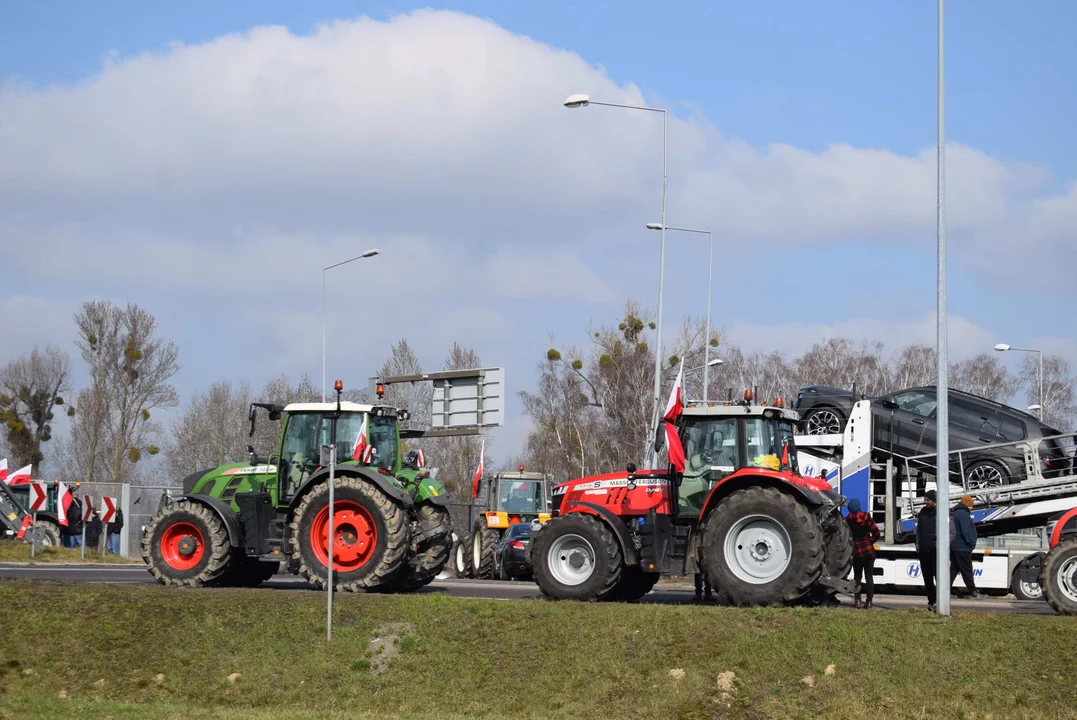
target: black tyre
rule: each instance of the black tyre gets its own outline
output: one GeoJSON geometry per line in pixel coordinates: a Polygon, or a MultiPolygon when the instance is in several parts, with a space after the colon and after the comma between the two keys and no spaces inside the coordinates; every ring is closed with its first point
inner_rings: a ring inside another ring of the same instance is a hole
{"type": "Polygon", "coordinates": [[[457,578],[467,578],[472,577],[471,558],[471,554],[472,536],[470,534],[456,541],[453,552],[455,571],[457,578]]]}
{"type": "Polygon", "coordinates": [[[1045,598],[1052,608],[1062,615],[1077,615],[1077,538],[1061,542],[1048,553],[1044,561],[1041,578],[1041,582],[1045,598]]]}
{"type": "Polygon", "coordinates": [[[848,524],[839,512],[833,516],[828,524],[824,525],[824,537],[826,553],[825,569],[830,578],[845,579],[851,571],[853,556],[853,539],[848,524]]]}
{"type": "Polygon", "coordinates": [[[645,573],[637,566],[625,566],[622,571],[622,577],[609,599],[628,602],[637,600],[649,593],[660,578],[659,573],[645,573]]]}
{"type": "Polygon", "coordinates": [[[477,521],[472,535],[471,558],[473,577],[481,579],[492,579],[494,575],[494,557],[497,545],[500,539],[500,533],[488,526],[484,516],[477,521]]]}
{"type": "Polygon", "coordinates": [[[153,576],[162,584],[195,587],[218,584],[228,575],[233,558],[233,553],[223,521],[209,508],[188,500],[181,500],[168,505],[150,520],[142,539],[142,556],[153,576]]]}
{"type": "MultiPolygon", "coordinates": [[[[350,591],[385,589],[394,581],[404,561],[408,548],[409,531],[406,511],[373,484],[359,478],[344,477],[337,479],[334,504],[334,584],[336,589],[350,591]]],[[[328,569],[328,483],[319,483],[304,496],[295,511],[291,524],[292,556],[299,566],[299,573],[318,588],[326,588],[328,569]]]]}
{"type": "Polygon", "coordinates": [[[826,435],[839,434],[844,431],[846,419],[845,414],[837,408],[826,406],[822,406],[808,410],[800,424],[802,433],[809,435],[826,435]]]}
{"type": "Polygon", "coordinates": [[[416,508],[413,524],[413,539],[409,552],[398,577],[398,588],[403,591],[413,591],[433,581],[443,569],[450,556],[452,531],[450,514],[446,508],[424,502],[416,508]],[[420,538],[416,543],[414,538],[420,538]]]}
{"type": "Polygon", "coordinates": [[[554,600],[568,599],[586,601],[614,599],[622,573],[622,555],[618,543],[611,530],[600,519],[581,513],[572,513],[551,519],[532,542],[532,558],[534,578],[543,594],[554,600]]]}
{"type": "Polygon", "coordinates": [[[1015,569],[1012,576],[1010,590],[1017,600],[1028,601],[1041,601],[1045,599],[1043,589],[1039,582],[1030,582],[1022,578],[1024,560],[1015,569]]]}
{"type": "Polygon", "coordinates": [[[60,528],[57,524],[49,520],[42,519],[38,519],[31,530],[34,536],[36,544],[43,547],[60,547],[62,544],[62,538],[60,528]]]}
{"type": "Polygon", "coordinates": [[[718,504],[708,517],[703,539],[705,571],[717,591],[731,603],[740,606],[775,606],[791,604],[805,596],[822,573],[826,559],[826,549],[823,529],[807,508],[794,497],[775,488],[751,487],[733,493],[718,504]]]}

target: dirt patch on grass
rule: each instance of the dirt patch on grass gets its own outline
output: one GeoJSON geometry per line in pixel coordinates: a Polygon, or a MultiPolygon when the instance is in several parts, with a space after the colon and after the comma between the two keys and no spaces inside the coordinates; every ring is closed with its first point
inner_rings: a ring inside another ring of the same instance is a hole
{"type": "Polygon", "coordinates": [[[370,664],[371,673],[376,676],[385,671],[393,660],[399,655],[402,642],[409,636],[414,634],[415,628],[410,622],[384,624],[376,627],[369,642],[370,664]]]}

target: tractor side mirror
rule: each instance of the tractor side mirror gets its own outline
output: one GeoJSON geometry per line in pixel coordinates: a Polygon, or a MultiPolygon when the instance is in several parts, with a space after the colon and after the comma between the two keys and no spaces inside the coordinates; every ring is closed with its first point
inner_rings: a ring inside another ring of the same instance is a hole
{"type": "Polygon", "coordinates": [[[249,437],[253,437],[255,431],[256,419],[256,408],[252,403],[249,408],[249,413],[248,417],[250,424],[249,433],[249,437]]]}
{"type": "Polygon", "coordinates": [[[626,467],[627,472],[631,475],[637,472],[638,467],[635,463],[629,462],[626,467]]]}
{"type": "Polygon", "coordinates": [[[248,455],[248,459],[251,466],[258,465],[260,461],[259,460],[253,446],[249,444],[246,447],[248,455]]]}

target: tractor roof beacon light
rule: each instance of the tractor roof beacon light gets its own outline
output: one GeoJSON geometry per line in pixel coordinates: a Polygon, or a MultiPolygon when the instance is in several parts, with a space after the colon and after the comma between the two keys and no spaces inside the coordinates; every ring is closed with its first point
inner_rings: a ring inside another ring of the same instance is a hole
{"type": "Polygon", "coordinates": [[[379,399],[383,398],[385,392],[385,388],[384,384],[380,382],[376,384],[376,394],[379,399]]]}
{"type": "Polygon", "coordinates": [[[743,395],[743,399],[746,404],[750,404],[753,398],[753,391],[750,389],[745,389],[743,395]]]}
{"type": "Polygon", "coordinates": [[[778,408],[784,408],[784,402],[783,397],[779,396],[775,398],[774,405],[774,406],[778,408]]]}
{"type": "Polygon", "coordinates": [[[338,379],[338,380],[335,381],[334,386],[335,391],[340,392],[342,392],[343,388],[343,386],[342,381],[338,379]]]}
{"type": "Polygon", "coordinates": [[[525,470],[525,465],[521,464],[518,467],[519,472],[523,473],[525,470]]]}

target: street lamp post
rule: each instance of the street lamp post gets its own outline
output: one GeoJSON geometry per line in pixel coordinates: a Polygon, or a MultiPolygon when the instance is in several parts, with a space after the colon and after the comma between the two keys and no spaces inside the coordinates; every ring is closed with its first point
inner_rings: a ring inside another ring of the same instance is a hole
{"type": "Polygon", "coordinates": [[[646,227],[652,230],[668,230],[708,235],[709,241],[708,283],[706,324],[704,377],[703,382],[704,386],[703,401],[708,402],[709,384],[709,375],[708,370],[711,365],[709,361],[709,354],[711,327],[712,286],[713,272],[713,235],[710,230],[694,229],[662,225],[658,223],[649,223],[646,227]]]}
{"type": "Polygon", "coordinates": [[[1038,411],[1038,417],[1042,423],[1044,416],[1043,375],[1043,351],[1036,349],[1032,349],[1013,347],[1004,343],[1000,343],[994,346],[994,350],[1002,352],[1009,351],[1016,351],[1034,353],[1038,354],[1039,365],[1038,388],[1038,403],[1034,406],[1038,411]]]}
{"type": "Polygon", "coordinates": [[[357,260],[372,257],[380,254],[380,249],[371,249],[359,255],[323,268],[322,288],[323,292],[323,335],[322,342],[323,348],[322,371],[322,403],[326,402],[326,327],[327,305],[326,280],[326,272],[331,269],[350,263],[357,260]]]}
{"type": "Polygon", "coordinates": [[[662,339],[663,298],[664,282],[665,238],[666,202],[668,176],[668,112],[664,109],[640,106],[594,101],[586,94],[576,94],[567,98],[563,104],[568,108],[578,108],[594,105],[663,113],[663,169],[660,256],[655,358],[655,372],[651,436],[647,452],[647,467],[651,466],[654,455],[654,442],[657,431],[661,389],[662,339]]]}

